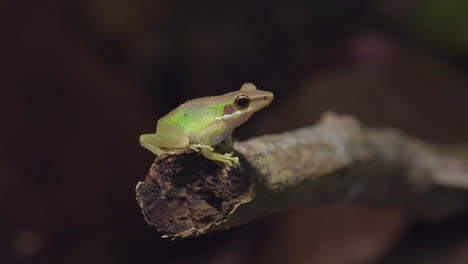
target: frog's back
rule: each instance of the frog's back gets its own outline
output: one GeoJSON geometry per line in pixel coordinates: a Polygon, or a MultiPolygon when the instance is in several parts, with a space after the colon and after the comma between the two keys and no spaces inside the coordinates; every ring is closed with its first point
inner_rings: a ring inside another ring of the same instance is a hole
{"type": "Polygon", "coordinates": [[[177,126],[182,128],[186,131],[197,133],[203,130],[213,123],[213,122],[217,117],[221,117],[223,114],[223,106],[215,104],[202,104],[207,100],[199,100],[204,98],[199,99],[191,100],[181,105],[169,113],[158,121],[158,126],[162,125],[166,125],[177,126]]]}

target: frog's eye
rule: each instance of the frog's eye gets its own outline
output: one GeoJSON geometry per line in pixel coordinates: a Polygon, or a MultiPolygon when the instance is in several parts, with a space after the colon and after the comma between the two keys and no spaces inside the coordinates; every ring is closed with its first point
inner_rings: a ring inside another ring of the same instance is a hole
{"type": "Polygon", "coordinates": [[[248,96],[244,95],[240,95],[236,97],[235,102],[236,106],[240,108],[245,108],[249,106],[250,102],[250,98],[248,96]]]}

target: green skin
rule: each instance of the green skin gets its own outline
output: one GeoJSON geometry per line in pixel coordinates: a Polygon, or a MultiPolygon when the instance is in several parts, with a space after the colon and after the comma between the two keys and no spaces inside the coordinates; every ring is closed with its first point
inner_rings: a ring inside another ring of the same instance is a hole
{"type": "Polygon", "coordinates": [[[220,96],[216,96],[200,98],[188,101],[175,109],[165,116],[158,120],[157,126],[155,134],[145,134],[140,136],[140,144],[155,154],[159,155],[171,149],[193,148],[201,151],[204,156],[209,159],[222,162],[228,166],[240,166],[239,159],[232,156],[232,153],[222,154],[214,152],[214,146],[224,141],[232,146],[232,142],[231,135],[234,129],[242,124],[250,118],[252,114],[265,107],[271,103],[274,97],[272,93],[259,90],[251,83],[247,83],[242,86],[240,90],[228,93],[220,96]],[[241,105],[238,100],[240,96],[249,100],[248,105],[241,105]]]}

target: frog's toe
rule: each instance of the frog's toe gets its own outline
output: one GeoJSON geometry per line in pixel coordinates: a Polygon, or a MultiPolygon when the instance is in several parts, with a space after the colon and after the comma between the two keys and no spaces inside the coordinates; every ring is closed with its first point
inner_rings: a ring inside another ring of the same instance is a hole
{"type": "Polygon", "coordinates": [[[237,157],[232,157],[233,153],[228,153],[224,155],[225,159],[225,160],[229,162],[229,166],[237,165],[235,166],[239,167],[240,167],[240,165],[239,158],[237,157]]]}
{"type": "Polygon", "coordinates": [[[201,150],[201,149],[195,146],[191,146],[188,148],[195,150],[196,152],[200,152],[201,150]]]}

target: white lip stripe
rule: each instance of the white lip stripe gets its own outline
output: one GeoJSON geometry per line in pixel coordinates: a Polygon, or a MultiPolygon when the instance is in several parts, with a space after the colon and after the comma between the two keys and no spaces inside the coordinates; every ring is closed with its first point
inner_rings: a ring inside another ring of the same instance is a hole
{"type": "Polygon", "coordinates": [[[238,113],[234,113],[229,115],[225,115],[221,117],[215,118],[218,120],[231,119],[229,118],[235,117],[241,114],[239,113],[241,112],[236,112],[238,113]]]}
{"type": "MultiPolygon", "coordinates": [[[[225,115],[220,117],[217,117],[216,120],[222,120],[229,119],[234,117],[239,116],[242,114],[248,114],[254,112],[253,110],[254,110],[252,107],[251,109],[250,109],[246,111],[239,111],[229,115],[225,115]]],[[[254,109],[256,110],[257,110],[257,111],[261,109],[261,108],[257,109],[254,109]]],[[[245,108],[244,110],[246,110],[245,108]]]]}

